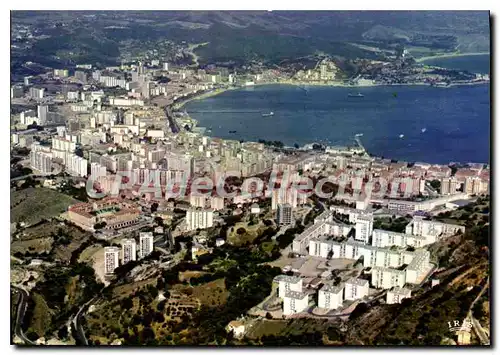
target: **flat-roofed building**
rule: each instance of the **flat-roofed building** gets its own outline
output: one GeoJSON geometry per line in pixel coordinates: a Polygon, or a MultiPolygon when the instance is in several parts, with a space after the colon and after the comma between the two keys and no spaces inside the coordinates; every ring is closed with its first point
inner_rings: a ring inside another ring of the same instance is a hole
{"type": "Polygon", "coordinates": [[[395,287],[403,287],[406,282],[406,273],[404,270],[400,270],[391,268],[377,267],[373,267],[371,271],[371,283],[373,287],[378,288],[389,289],[395,287]]]}
{"type": "Polygon", "coordinates": [[[124,239],[122,242],[122,263],[124,264],[130,261],[135,261],[137,256],[136,249],[136,241],[133,239],[124,239]]]}
{"type": "Polygon", "coordinates": [[[278,204],[277,209],[277,224],[280,225],[288,225],[292,224],[293,219],[292,206],[289,204],[278,204]]]}
{"type": "Polygon", "coordinates": [[[140,258],[143,258],[150,254],[153,250],[154,246],[154,242],[153,233],[151,232],[141,232],[139,238],[139,244],[140,248],[139,250],[140,258]]]}
{"type": "Polygon", "coordinates": [[[417,236],[422,236],[426,238],[427,244],[430,244],[435,242],[442,237],[449,236],[453,235],[459,231],[465,232],[465,227],[460,225],[450,224],[434,221],[429,220],[425,220],[422,216],[415,216],[411,222],[407,225],[405,230],[406,234],[409,234],[417,236]]]}
{"type": "Polygon", "coordinates": [[[223,197],[219,197],[215,196],[210,198],[210,208],[215,211],[224,209],[224,199],[223,197]]]}
{"type": "Polygon", "coordinates": [[[420,250],[416,252],[412,260],[405,269],[406,273],[406,282],[409,283],[415,284],[419,282],[419,278],[421,277],[423,273],[427,271],[429,267],[430,252],[426,250],[420,250]]]}
{"type": "Polygon", "coordinates": [[[114,271],[119,265],[119,260],[120,248],[116,247],[105,247],[104,250],[104,263],[105,261],[104,270],[105,274],[112,274],[114,271]]]}
{"type": "Polygon", "coordinates": [[[357,278],[352,278],[345,282],[345,294],[344,296],[346,300],[354,300],[361,299],[368,296],[369,288],[369,284],[368,280],[361,279],[357,278]]]}
{"type": "Polygon", "coordinates": [[[371,215],[367,215],[365,216],[360,216],[357,218],[355,230],[356,231],[355,235],[355,239],[364,242],[366,245],[369,241],[369,239],[372,234],[373,230],[373,216],[371,215]]]}
{"type": "Polygon", "coordinates": [[[122,200],[114,198],[107,198],[89,203],[80,203],[73,205],[68,208],[68,219],[82,228],[93,232],[97,223],[103,223],[103,229],[118,229],[131,226],[137,223],[141,213],[140,209],[135,207],[132,203],[122,200]]]}
{"type": "Polygon", "coordinates": [[[278,289],[278,297],[282,298],[284,297],[286,292],[289,291],[294,291],[301,292],[302,290],[303,285],[303,281],[300,277],[294,276],[283,275],[279,275],[274,278],[274,282],[276,282],[279,284],[278,289]]]}
{"type": "Polygon", "coordinates": [[[447,178],[442,178],[440,182],[440,193],[443,195],[447,195],[456,194],[457,192],[457,188],[459,184],[456,178],[452,177],[445,177],[447,178]]]}
{"type": "Polygon", "coordinates": [[[395,287],[391,290],[387,290],[386,303],[388,304],[392,304],[401,303],[401,301],[405,298],[410,298],[411,296],[411,290],[406,288],[395,287]]]}
{"type": "Polygon", "coordinates": [[[377,229],[374,229],[372,236],[372,245],[378,247],[387,247],[396,246],[404,248],[404,247],[411,246],[416,248],[420,248],[428,244],[426,238],[422,236],[416,236],[404,233],[400,233],[396,232],[377,229]]]}
{"type": "Polygon", "coordinates": [[[213,226],[213,211],[210,209],[189,209],[186,213],[186,222],[187,230],[192,230],[209,228],[213,226]]]}
{"type": "Polygon", "coordinates": [[[340,284],[335,286],[329,284],[325,284],[318,292],[318,307],[324,309],[332,310],[333,309],[337,309],[342,306],[344,298],[344,284],[340,284]]]}
{"type": "Polygon", "coordinates": [[[309,297],[307,293],[300,292],[296,291],[287,291],[284,296],[283,301],[283,315],[291,315],[303,312],[308,308],[309,301],[309,297]]]}

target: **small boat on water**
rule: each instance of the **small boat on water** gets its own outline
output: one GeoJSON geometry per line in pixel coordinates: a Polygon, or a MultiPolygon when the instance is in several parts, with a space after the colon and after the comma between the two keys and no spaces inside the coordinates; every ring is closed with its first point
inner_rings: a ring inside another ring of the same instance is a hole
{"type": "Polygon", "coordinates": [[[270,111],[272,112],[267,113],[263,113],[262,116],[263,117],[269,117],[274,115],[274,112],[270,111]]]}
{"type": "Polygon", "coordinates": [[[364,96],[364,95],[360,93],[354,94],[350,93],[349,95],[348,93],[348,97],[361,98],[365,97],[364,96]]]}
{"type": "Polygon", "coordinates": [[[404,134],[400,134],[399,137],[400,138],[404,138],[404,134]]]}
{"type": "Polygon", "coordinates": [[[230,134],[236,133],[238,131],[234,130],[229,131],[230,134]]]}

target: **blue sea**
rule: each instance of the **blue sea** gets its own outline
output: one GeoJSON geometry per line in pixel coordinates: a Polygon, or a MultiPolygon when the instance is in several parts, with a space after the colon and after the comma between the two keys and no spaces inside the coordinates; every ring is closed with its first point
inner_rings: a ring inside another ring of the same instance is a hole
{"type": "Polygon", "coordinates": [[[452,69],[456,69],[469,71],[475,73],[486,74],[490,73],[490,55],[465,55],[463,56],[451,57],[435,58],[424,61],[425,64],[430,65],[442,67],[452,69]]]}
{"type": "Polygon", "coordinates": [[[327,87],[310,86],[305,88],[288,85],[266,85],[226,92],[216,96],[188,103],[185,108],[192,117],[198,120],[200,126],[211,128],[210,135],[221,138],[254,141],[261,139],[279,141],[291,146],[296,143],[300,145],[316,142],[331,145],[353,145],[354,134],[363,133],[362,143],[371,154],[388,158],[413,162],[424,161],[432,163],[467,162],[489,163],[490,145],[490,98],[489,85],[464,86],[445,88],[437,88],[425,86],[388,86],[357,88],[327,87]],[[363,93],[363,98],[348,97],[349,93],[363,93]],[[261,114],[273,111],[275,116],[265,118],[261,114]]]}

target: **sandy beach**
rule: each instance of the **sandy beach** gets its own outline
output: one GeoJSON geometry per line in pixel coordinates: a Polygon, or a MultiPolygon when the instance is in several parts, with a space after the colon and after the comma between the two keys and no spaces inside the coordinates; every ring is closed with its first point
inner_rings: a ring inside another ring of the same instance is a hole
{"type": "Polygon", "coordinates": [[[487,52],[475,52],[473,53],[449,53],[441,54],[433,56],[430,56],[422,57],[415,60],[419,63],[428,60],[442,58],[458,57],[467,56],[488,55],[491,53],[487,52]]]}

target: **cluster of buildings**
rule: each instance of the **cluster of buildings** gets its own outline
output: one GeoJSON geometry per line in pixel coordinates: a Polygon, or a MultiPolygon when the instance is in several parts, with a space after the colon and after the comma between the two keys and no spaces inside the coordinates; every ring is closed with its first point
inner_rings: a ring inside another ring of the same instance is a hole
{"type": "Polygon", "coordinates": [[[316,66],[312,69],[304,70],[299,70],[292,78],[304,82],[313,81],[311,82],[324,81],[328,81],[326,82],[334,81],[337,73],[339,70],[333,61],[328,59],[324,59],[317,62],[316,66]]]}
{"type": "Polygon", "coordinates": [[[122,247],[120,248],[115,246],[105,247],[104,250],[104,273],[107,275],[112,274],[117,267],[120,266],[120,259],[122,260],[121,265],[128,263],[128,262],[137,260],[137,256],[140,259],[145,257],[154,251],[154,242],[153,233],[149,232],[141,232],[139,235],[139,244],[137,244],[135,239],[131,238],[121,240],[122,247]]]}
{"type": "MultiPolygon", "coordinates": [[[[432,221],[416,215],[406,227],[404,233],[373,229],[373,214],[365,210],[353,209],[348,210],[349,222],[342,222],[336,219],[337,207],[332,207],[332,211],[326,211],[316,218],[313,225],[295,238],[292,244],[292,251],[299,255],[325,260],[344,259],[363,262],[364,274],[370,278],[352,277],[346,281],[334,283],[328,280],[330,275],[324,275],[323,286],[317,293],[317,307],[327,311],[341,308],[345,300],[350,301],[366,298],[369,294],[370,284],[373,288],[387,290],[386,299],[387,304],[398,303],[411,296],[411,288],[423,282],[433,267],[430,261],[430,253],[425,247],[439,240],[465,230],[463,226],[432,221]]],[[[303,277],[282,275],[274,279],[279,285],[278,296],[283,300],[283,315],[290,315],[303,312],[309,309],[311,292],[303,288],[303,277]]]]}
{"type": "Polygon", "coordinates": [[[69,206],[67,214],[68,220],[82,228],[89,231],[94,231],[97,229],[118,229],[131,226],[138,223],[141,211],[133,202],[118,198],[107,198],[87,203],[80,203],[69,206]]]}
{"type": "MultiPolygon", "coordinates": [[[[47,141],[52,147],[31,145],[37,132],[13,132],[12,141],[16,144],[28,147],[34,152],[30,158],[31,167],[38,172],[50,172],[50,161],[63,165],[69,174],[81,177],[90,176],[104,193],[117,193],[117,183],[126,171],[131,181],[125,188],[137,191],[139,186],[149,182],[161,186],[162,197],[169,198],[166,187],[170,184],[187,186],[189,179],[198,176],[207,176],[215,182],[227,175],[243,178],[265,173],[271,170],[312,177],[325,176],[342,186],[336,199],[354,203],[362,196],[370,203],[380,204],[397,214],[411,214],[475,194],[486,193],[489,188],[489,168],[482,167],[459,168],[454,175],[450,167],[423,163],[411,164],[369,157],[362,147],[345,147],[329,146],[322,152],[303,152],[290,155],[273,151],[262,143],[225,140],[206,136],[204,127],[197,127],[197,122],[185,114],[179,113],[169,114],[153,103],[156,98],[163,97],[170,103],[208,89],[250,81],[272,80],[277,74],[269,70],[243,77],[224,68],[210,67],[203,69],[176,68],[158,61],[157,65],[146,66],[142,63],[98,69],[86,64],[79,64],[75,71],[59,68],[47,74],[47,78],[56,78],[64,85],[81,85],[58,94],[45,89],[38,79],[31,77],[11,88],[11,94],[17,101],[27,96],[37,102],[36,110],[25,110],[19,114],[20,124],[27,126],[35,122],[43,126],[52,121],[51,115],[59,115],[65,118],[64,126],[57,127],[57,134],[47,141]],[[428,194],[426,182],[438,179],[441,183],[442,201],[418,198],[428,194]],[[58,101],[63,105],[52,105],[58,101]]],[[[290,187],[266,191],[264,198],[270,198],[281,224],[289,224],[289,205],[293,209],[306,202],[307,198],[290,187]],[[278,214],[278,205],[283,205],[278,214]]],[[[213,197],[192,206],[217,210],[225,203],[239,204],[251,202],[254,197],[235,187],[236,195],[223,202],[213,197]]],[[[313,76],[321,80],[329,80],[337,69],[332,61],[326,59],[317,63],[313,76]]],[[[149,199],[158,198],[154,192],[148,192],[149,199]]]]}
{"type": "MultiPolygon", "coordinates": [[[[345,282],[334,285],[330,282],[325,283],[318,291],[316,304],[318,308],[329,311],[341,308],[345,300],[352,301],[363,299],[367,297],[369,292],[369,284],[368,280],[357,278],[350,278],[345,282]]],[[[305,290],[302,278],[297,276],[279,275],[274,280],[278,285],[278,296],[283,302],[283,315],[288,316],[295,314],[304,312],[309,309],[311,301],[311,293],[305,290]]]]}
{"type": "MultiPolygon", "coordinates": [[[[210,228],[214,223],[214,213],[229,204],[239,205],[269,198],[279,226],[294,224],[293,210],[307,202],[307,196],[290,187],[293,180],[302,177],[326,177],[340,186],[336,197],[348,203],[363,200],[364,207],[338,207],[332,212],[349,215],[349,223],[343,223],[328,215],[323,216],[293,241],[293,252],[325,258],[363,259],[364,266],[374,268],[373,284],[385,286],[385,271],[376,268],[390,268],[406,274],[398,278],[398,285],[417,279],[428,261],[428,255],[419,250],[455,229],[415,217],[404,234],[373,229],[373,216],[366,205],[377,204],[398,215],[411,215],[489,191],[489,167],[471,164],[454,172],[447,166],[419,163],[411,164],[368,156],[359,141],[357,147],[328,146],[324,151],[313,151],[313,145],[303,147],[302,151],[278,152],[261,143],[222,139],[206,136],[205,129],[184,113],[166,111],[153,101],[160,97],[170,104],[201,91],[233,84],[274,80],[279,73],[269,70],[243,76],[215,67],[199,70],[176,68],[159,62],[149,67],[142,64],[97,69],[90,65],[80,64],[75,71],[57,68],[41,78],[58,79],[62,86],[73,85],[70,89],[57,92],[44,88],[38,77],[30,77],[11,87],[11,99],[35,101],[36,109],[24,110],[16,117],[21,127],[36,123],[46,127],[47,134],[34,140],[38,132],[27,130],[12,133],[13,143],[31,148],[29,164],[36,173],[53,174],[55,165],[61,165],[69,175],[88,178],[96,192],[120,197],[125,189],[132,194],[124,194],[152,202],[172,197],[188,201],[192,207],[186,211],[185,226],[188,231],[210,228]],[[214,193],[203,196],[194,196],[187,193],[191,182],[200,176],[216,183],[225,178],[231,197],[221,197],[214,193]],[[240,186],[227,181],[257,176],[271,171],[288,174],[288,181],[281,175],[280,188],[272,188],[271,181],[264,180],[256,192],[264,191],[261,195],[249,192],[248,186],[240,186]],[[427,182],[440,180],[440,197],[431,198],[427,182]],[[64,125],[46,125],[53,122],[54,114],[65,118],[64,125]],[[389,250],[393,247],[418,249],[414,251],[389,250]],[[406,270],[396,270],[406,264],[406,270]]],[[[68,219],[88,230],[123,228],[137,223],[140,212],[136,205],[120,198],[107,198],[93,203],[77,204],[68,209],[68,219]]],[[[313,71],[300,74],[311,80],[332,80],[337,70],[333,61],[322,60],[313,71]]]]}

